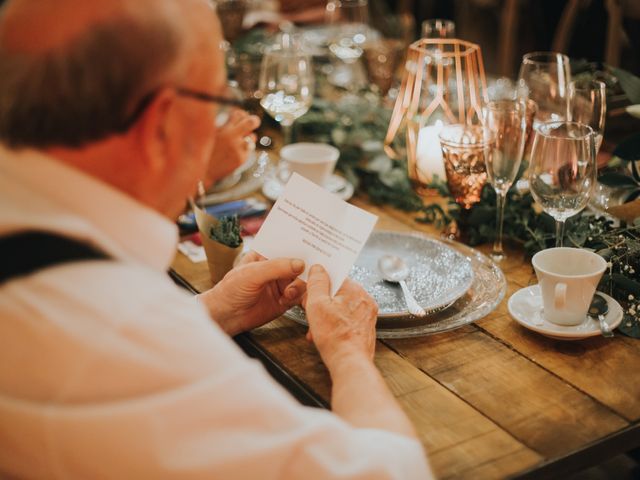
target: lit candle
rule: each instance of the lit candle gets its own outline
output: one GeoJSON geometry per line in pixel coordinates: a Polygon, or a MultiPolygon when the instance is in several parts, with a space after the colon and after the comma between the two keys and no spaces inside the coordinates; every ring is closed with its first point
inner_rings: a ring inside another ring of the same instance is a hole
{"type": "Polygon", "coordinates": [[[440,141],[438,136],[443,126],[442,120],[437,120],[434,125],[426,126],[420,129],[418,137],[416,157],[419,170],[428,174],[432,178],[435,174],[442,180],[446,179],[445,171],[440,141]]]}

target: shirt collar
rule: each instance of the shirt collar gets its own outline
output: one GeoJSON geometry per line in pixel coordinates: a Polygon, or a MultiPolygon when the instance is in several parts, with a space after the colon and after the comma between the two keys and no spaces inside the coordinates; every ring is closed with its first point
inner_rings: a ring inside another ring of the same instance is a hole
{"type": "MultiPolygon", "coordinates": [[[[91,241],[113,257],[125,260],[141,262],[155,269],[164,271],[168,268],[174,256],[178,238],[177,226],[165,217],[112,186],[63,163],[39,151],[31,150],[12,150],[0,145],[0,170],[14,182],[18,182],[34,197],[34,201],[18,207],[28,209],[36,205],[46,205],[49,215],[80,217],[81,222],[60,222],[61,233],[77,236],[89,236],[91,241]]],[[[43,228],[48,229],[52,226],[50,219],[45,220],[46,212],[42,212],[43,228]]],[[[38,228],[38,225],[24,225],[20,228],[38,228]]]]}

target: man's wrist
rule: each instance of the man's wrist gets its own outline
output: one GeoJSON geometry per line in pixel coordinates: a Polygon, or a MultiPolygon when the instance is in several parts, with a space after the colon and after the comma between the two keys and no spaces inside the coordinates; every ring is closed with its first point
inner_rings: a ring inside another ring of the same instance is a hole
{"type": "Polygon", "coordinates": [[[216,302],[214,290],[210,290],[197,295],[196,296],[196,301],[203,305],[208,312],[210,317],[214,321],[230,336],[234,336],[243,331],[241,326],[238,321],[239,316],[229,314],[223,307],[223,302],[217,301],[216,302]]]}
{"type": "Polygon", "coordinates": [[[335,350],[322,356],[324,362],[331,375],[334,379],[345,374],[351,374],[353,371],[374,366],[373,361],[369,355],[365,351],[356,350],[350,346],[339,350],[335,350]]]}

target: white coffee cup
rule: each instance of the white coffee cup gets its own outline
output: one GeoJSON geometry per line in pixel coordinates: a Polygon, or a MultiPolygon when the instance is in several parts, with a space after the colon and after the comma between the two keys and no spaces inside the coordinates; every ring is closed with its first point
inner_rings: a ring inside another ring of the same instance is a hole
{"type": "Polygon", "coordinates": [[[331,145],[319,143],[307,143],[306,142],[285,145],[280,151],[281,161],[279,172],[280,181],[286,182],[292,173],[297,173],[303,176],[317,184],[322,186],[326,184],[330,178],[334,170],[340,154],[339,150],[331,145]]]}
{"type": "Polygon", "coordinates": [[[551,248],[539,252],[533,256],[532,263],[535,270],[541,291],[544,309],[544,318],[553,323],[566,326],[579,325],[584,321],[597,286],[607,266],[606,261],[598,254],[578,248],[551,248]]]}

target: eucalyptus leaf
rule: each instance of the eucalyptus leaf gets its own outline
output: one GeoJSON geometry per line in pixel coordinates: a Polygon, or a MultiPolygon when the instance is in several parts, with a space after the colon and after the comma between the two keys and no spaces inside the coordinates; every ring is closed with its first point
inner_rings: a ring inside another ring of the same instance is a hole
{"type": "Polygon", "coordinates": [[[626,161],[631,161],[640,160],[640,134],[635,134],[630,137],[625,138],[622,142],[617,145],[613,152],[613,155],[622,159],[626,161]]]}
{"type": "Polygon", "coordinates": [[[635,200],[640,197],[640,189],[636,190],[635,190],[628,194],[625,198],[624,203],[627,203],[635,200]]]}
{"type": "Polygon", "coordinates": [[[596,253],[608,261],[614,253],[612,249],[608,248],[604,248],[606,249],[603,249],[596,251],[596,253]]]}
{"type": "Polygon", "coordinates": [[[391,159],[385,155],[381,154],[376,156],[367,164],[367,168],[371,171],[381,173],[386,172],[392,169],[393,163],[391,159]]]}
{"type": "Polygon", "coordinates": [[[636,104],[640,103],[640,78],[625,70],[614,67],[610,67],[611,71],[617,78],[621,87],[632,104],[636,104]]]}
{"type": "Polygon", "coordinates": [[[640,283],[637,282],[619,273],[615,273],[604,276],[609,278],[615,285],[629,293],[630,293],[637,297],[640,297],[640,283]]]}
{"type": "Polygon", "coordinates": [[[395,187],[407,187],[407,178],[406,174],[403,169],[395,168],[390,170],[380,173],[379,177],[381,182],[385,185],[392,188],[395,187]]]}
{"type": "Polygon", "coordinates": [[[607,186],[615,187],[635,186],[639,184],[630,176],[619,173],[612,172],[603,174],[598,177],[598,182],[607,186]]]}
{"type": "Polygon", "coordinates": [[[485,226],[495,220],[495,208],[487,205],[479,205],[475,208],[473,208],[469,216],[468,221],[470,225],[481,226],[485,226]]]}
{"type": "Polygon", "coordinates": [[[635,321],[628,315],[624,315],[623,319],[621,323],[618,328],[618,331],[630,337],[635,338],[640,338],[640,322],[635,321]]]}

